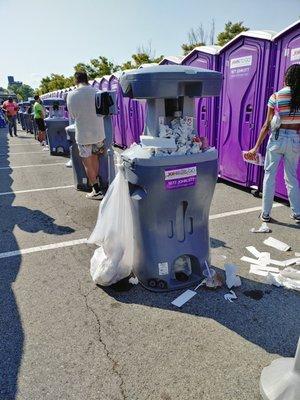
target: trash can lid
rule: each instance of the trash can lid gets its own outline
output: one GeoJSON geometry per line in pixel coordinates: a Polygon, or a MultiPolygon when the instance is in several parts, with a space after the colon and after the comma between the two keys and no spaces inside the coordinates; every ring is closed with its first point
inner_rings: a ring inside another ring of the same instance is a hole
{"type": "Polygon", "coordinates": [[[218,96],[220,92],[222,81],[222,73],[189,66],[177,65],[161,65],[129,71],[120,77],[120,84],[125,97],[141,99],[162,98],[176,98],[182,96],[194,97],[209,96],[218,96]]]}
{"type": "Polygon", "coordinates": [[[50,98],[42,100],[43,105],[47,107],[48,106],[53,106],[53,104],[59,104],[57,105],[61,106],[66,104],[66,101],[64,99],[60,98],[50,98]]]}

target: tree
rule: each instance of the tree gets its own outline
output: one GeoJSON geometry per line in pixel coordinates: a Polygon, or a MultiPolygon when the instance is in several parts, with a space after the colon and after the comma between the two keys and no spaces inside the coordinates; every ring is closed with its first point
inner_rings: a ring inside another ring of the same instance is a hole
{"type": "Polygon", "coordinates": [[[56,90],[60,90],[74,85],[74,78],[72,77],[66,77],[63,75],[57,74],[53,74],[53,73],[49,76],[44,77],[46,78],[42,78],[40,85],[38,90],[39,94],[42,94],[50,92],[56,90]]]}
{"type": "Polygon", "coordinates": [[[79,63],[74,67],[75,71],[85,71],[88,75],[89,79],[94,79],[98,77],[101,77],[105,75],[111,75],[111,74],[119,69],[119,66],[115,65],[105,57],[103,56],[99,56],[99,57],[95,59],[91,59],[89,63],[88,64],[80,63],[79,63]]]}
{"type": "Polygon", "coordinates": [[[212,19],[209,33],[206,32],[204,28],[202,22],[196,29],[192,28],[188,33],[188,43],[185,43],[181,45],[184,55],[186,55],[196,47],[199,47],[208,44],[214,44],[215,30],[215,23],[214,19],[212,19]]]}
{"type": "Polygon", "coordinates": [[[197,29],[192,28],[188,33],[188,43],[185,43],[181,45],[184,55],[186,55],[196,47],[202,46],[206,44],[206,36],[207,36],[203,27],[203,26],[202,22],[198,27],[197,29]]]}
{"type": "Polygon", "coordinates": [[[135,69],[139,67],[143,64],[154,63],[158,63],[163,59],[163,55],[157,57],[156,58],[155,53],[152,49],[151,43],[150,41],[147,47],[141,46],[139,46],[136,53],[132,55],[131,60],[124,62],[121,67],[122,70],[131,69],[135,69]]]}
{"type": "Polygon", "coordinates": [[[30,86],[26,84],[18,85],[20,84],[12,84],[8,86],[8,90],[16,94],[19,100],[27,100],[29,97],[33,97],[35,92],[35,90],[30,86]]]}
{"type": "Polygon", "coordinates": [[[224,31],[218,34],[217,39],[217,44],[221,46],[225,45],[227,43],[240,33],[244,31],[248,31],[250,29],[247,27],[243,26],[243,21],[237,22],[238,23],[233,23],[229,21],[225,24],[225,28],[224,31]]]}

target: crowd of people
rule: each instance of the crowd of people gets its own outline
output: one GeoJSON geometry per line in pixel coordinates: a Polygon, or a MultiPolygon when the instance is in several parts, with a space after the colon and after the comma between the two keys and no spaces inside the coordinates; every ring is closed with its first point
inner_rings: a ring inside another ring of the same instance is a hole
{"type": "MultiPolygon", "coordinates": [[[[296,223],[300,223],[300,190],[297,172],[300,156],[300,64],[295,64],[288,68],[285,75],[284,87],[270,97],[267,107],[267,117],[254,147],[247,152],[249,156],[256,155],[267,134],[271,131],[266,151],[264,171],[262,211],[259,217],[265,222],[269,222],[274,197],[276,174],[279,163],[283,158],[285,173],[285,178],[291,209],[291,217],[296,223]]],[[[69,118],[75,122],[75,136],[79,151],[87,176],[92,187],[92,191],[86,197],[93,199],[100,199],[104,196],[99,183],[99,156],[105,152],[105,136],[103,120],[95,114],[95,89],[88,82],[88,75],[84,72],[75,72],[75,80],[77,88],[68,94],[67,101],[67,107],[69,114],[69,118]]],[[[38,138],[41,143],[46,144],[45,111],[40,97],[36,94],[33,109],[35,122],[38,129],[38,138]]],[[[17,122],[18,104],[10,97],[2,105],[2,109],[5,113],[8,122],[9,134],[17,136],[17,122]]]]}

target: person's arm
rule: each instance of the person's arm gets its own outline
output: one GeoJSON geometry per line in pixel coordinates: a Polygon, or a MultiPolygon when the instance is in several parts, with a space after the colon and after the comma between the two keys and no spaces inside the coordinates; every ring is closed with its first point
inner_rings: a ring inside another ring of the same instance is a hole
{"type": "Polygon", "coordinates": [[[246,154],[251,155],[251,154],[254,155],[258,152],[259,148],[267,135],[270,129],[270,125],[273,117],[274,115],[274,108],[268,106],[268,109],[266,119],[262,127],[259,135],[255,145],[252,149],[247,152],[246,154]]]}
{"type": "Polygon", "coordinates": [[[72,108],[70,96],[71,98],[70,94],[67,98],[67,106],[69,117],[71,117],[72,120],[75,120],[75,116],[73,111],[72,108]]]}

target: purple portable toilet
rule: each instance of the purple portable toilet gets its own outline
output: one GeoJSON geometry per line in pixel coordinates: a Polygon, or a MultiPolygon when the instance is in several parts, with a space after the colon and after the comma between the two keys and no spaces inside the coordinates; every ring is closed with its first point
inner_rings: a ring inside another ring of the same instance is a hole
{"type": "MultiPolygon", "coordinates": [[[[284,85],[284,75],[287,68],[293,64],[300,64],[300,22],[299,20],[279,33],[273,38],[275,58],[274,91],[280,90],[284,85]]],[[[284,179],[284,170],[283,161],[280,162],[276,179],[276,186],[275,195],[286,200],[288,197],[284,179]]],[[[298,180],[300,184],[300,162],[298,168],[298,180]]]]}
{"type": "Polygon", "coordinates": [[[178,56],[165,56],[159,63],[159,65],[180,65],[184,57],[178,56]]]}
{"type": "Polygon", "coordinates": [[[246,187],[258,188],[261,182],[262,168],[245,162],[242,157],[242,150],[248,150],[254,146],[265,118],[267,100],[271,93],[272,75],[271,71],[272,51],[272,39],[276,33],[269,31],[247,31],[240,34],[220,49],[220,63],[224,81],[221,95],[218,134],[219,168],[220,176],[224,179],[246,187]]]}
{"type": "Polygon", "coordinates": [[[124,100],[121,87],[120,87],[118,78],[121,73],[116,73],[110,76],[109,83],[109,90],[116,91],[117,114],[112,116],[113,132],[114,138],[113,136],[113,141],[116,146],[123,148],[126,146],[124,127],[124,100]]]}
{"type": "Polygon", "coordinates": [[[97,90],[99,90],[100,80],[102,78],[98,78],[97,80],[97,78],[93,81],[92,86],[97,90]]]}
{"type": "Polygon", "coordinates": [[[109,83],[110,75],[106,75],[102,77],[99,83],[99,90],[106,91],[109,89],[109,83]]]}
{"type": "Polygon", "coordinates": [[[113,119],[115,131],[115,144],[123,148],[131,146],[134,142],[139,143],[141,134],[142,134],[144,126],[144,116],[145,102],[129,98],[123,96],[122,90],[119,84],[119,77],[125,72],[131,71],[129,70],[128,70],[113,74],[110,80],[110,90],[117,90],[117,102],[118,114],[113,119]]]}
{"type": "MultiPolygon", "coordinates": [[[[219,97],[211,97],[207,98],[204,97],[195,99],[195,111],[197,131],[199,135],[207,138],[210,146],[217,146],[218,117],[219,103],[219,97]]],[[[219,54],[221,47],[216,45],[212,45],[210,46],[203,46],[197,47],[184,57],[182,64],[216,71],[220,71],[219,62],[219,54]]]]}

